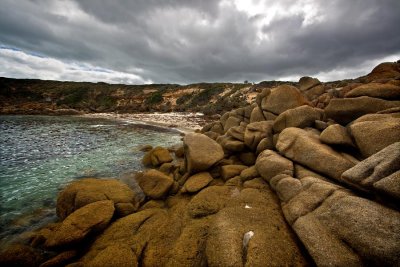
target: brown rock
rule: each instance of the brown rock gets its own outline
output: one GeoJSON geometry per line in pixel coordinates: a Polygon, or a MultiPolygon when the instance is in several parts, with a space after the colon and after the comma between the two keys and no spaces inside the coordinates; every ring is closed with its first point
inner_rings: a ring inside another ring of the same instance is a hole
{"type": "Polygon", "coordinates": [[[147,171],[141,175],[137,176],[136,179],[139,185],[142,189],[145,195],[153,199],[160,199],[165,197],[174,183],[173,179],[169,176],[159,171],[153,169],[147,171]]]}
{"type": "Polygon", "coordinates": [[[316,78],[309,77],[307,76],[303,76],[305,77],[301,77],[299,81],[299,88],[301,92],[306,91],[313,87],[318,85],[322,83],[316,78]]]}
{"type": "Polygon", "coordinates": [[[348,98],[353,97],[366,96],[384,99],[393,100],[399,100],[400,98],[400,87],[395,85],[390,84],[372,83],[367,83],[369,84],[362,85],[355,88],[345,95],[348,98]]]}
{"type": "Polygon", "coordinates": [[[262,121],[265,121],[266,120],[264,116],[261,108],[257,107],[255,107],[252,111],[250,119],[250,123],[262,121]]]}
{"type": "Polygon", "coordinates": [[[240,126],[236,126],[232,127],[227,131],[226,135],[230,136],[240,141],[244,141],[244,132],[246,128],[245,126],[241,125],[240,126]]]}
{"type": "Polygon", "coordinates": [[[239,191],[235,188],[224,186],[209,186],[194,196],[190,202],[188,206],[188,212],[191,217],[196,218],[202,217],[217,213],[227,205],[228,205],[227,201],[231,199],[235,199],[239,197],[239,191]]]}
{"type": "Polygon", "coordinates": [[[67,251],[61,252],[61,253],[47,261],[41,264],[39,267],[54,267],[65,266],[77,257],[77,251],[73,250],[69,250],[67,251]]]}
{"type": "Polygon", "coordinates": [[[372,72],[367,75],[366,78],[367,81],[372,81],[382,79],[394,78],[400,75],[400,68],[399,63],[387,62],[380,64],[373,69],[372,72]]]}
{"type": "Polygon", "coordinates": [[[254,151],[255,151],[259,143],[263,138],[267,138],[272,139],[272,127],[273,123],[270,121],[259,121],[261,122],[256,122],[248,124],[245,130],[244,135],[244,142],[248,147],[254,151]]]}
{"type": "Polygon", "coordinates": [[[239,175],[245,169],[247,169],[247,166],[243,165],[226,165],[221,167],[221,175],[224,181],[226,181],[231,178],[239,175]]]}
{"type": "Polygon", "coordinates": [[[270,150],[266,150],[260,153],[258,157],[255,165],[258,172],[264,179],[268,182],[275,176],[279,174],[287,174],[293,176],[293,163],[288,159],[283,157],[274,151],[270,150]]]}
{"type": "Polygon", "coordinates": [[[232,116],[230,116],[227,120],[224,125],[224,132],[226,132],[232,127],[239,126],[241,121],[242,121],[242,120],[236,117],[232,116]]]}
{"type": "Polygon", "coordinates": [[[400,169],[400,141],[385,148],[377,153],[362,161],[342,174],[342,180],[347,183],[359,189],[369,192],[373,192],[377,189],[382,193],[400,199],[400,177],[396,172],[398,173],[400,169]],[[391,185],[393,186],[386,186],[391,185]]]}
{"type": "Polygon", "coordinates": [[[100,231],[106,228],[114,215],[114,210],[115,210],[113,201],[108,200],[91,203],[75,211],[69,215],[45,242],[45,247],[52,248],[75,244],[83,240],[86,236],[100,231]]]}
{"type": "Polygon", "coordinates": [[[33,266],[39,266],[44,260],[43,256],[39,252],[32,248],[28,246],[20,244],[13,244],[8,247],[0,253],[0,265],[6,267],[10,267],[33,266]]]}
{"type": "MultiPolygon", "coordinates": [[[[301,188],[296,187],[296,193],[286,202],[281,205],[286,219],[293,228],[318,266],[361,266],[365,263],[371,264],[375,266],[384,265],[390,266],[399,260],[398,250],[400,245],[397,241],[400,235],[400,215],[397,211],[392,210],[366,199],[354,196],[339,186],[311,177],[301,178],[301,188]]],[[[299,180],[287,177],[280,181],[291,179],[294,182],[299,180]]],[[[276,190],[282,190],[277,185],[276,190]]]]}
{"type": "Polygon", "coordinates": [[[232,152],[240,152],[244,150],[245,146],[244,142],[236,139],[230,136],[224,135],[223,136],[219,136],[216,141],[226,150],[232,152]]]}
{"type": "Polygon", "coordinates": [[[97,254],[92,260],[88,262],[85,266],[91,267],[106,266],[119,266],[134,267],[138,266],[138,260],[135,254],[130,247],[124,244],[114,244],[109,246],[108,246],[97,254]]]}
{"type": "Polygon", "coordinates": [[[164,163],[167,163],[172,162],[172,158],[168,150],[164,148],[160,147],[157,147],[153,149],[146,153],[142,160],[142,163],[146,166],[152,166],[156,167],[164,163]]]}
{"type": "MultiPolygon", "coordinates": [[[[341,174],[355,165],[353,162],[342,156],[342,155],[326,145],[321,143],[318,135],[299,128],[287,128],[280,133],[276,147],[279,151],[281,153],[288,158],[319,173],[323,174],[340,181],[341,174]]],[[[263,173],[258,169],[261,175],[263,173]]]]}
{"type": "Polygon", "coordinates": [[[245,165],[249,166],[254,165],[257,157],[256,156],[253,152],[242,152],[244,153],[240,153],[239,156],[240,161],[245,165]]]}
{"type": "Polygon", "coordinates": [[[256,166],[252,166],[248,168],[243,170],[240,174],[241,179],[244,181],[250,180],[252,179],[260,176],[257,170],[256,166]]]}
{"type": "Polygon", "coordinates": [[[351,133],[354,139],[357,146],[364,157],[368,157],[379,151],[389,145],[396,142],[400,141],[400,118],[396,118],[389,115],[383,115],[376,119],[370,118],[372,119],[367,121],[362,118],[358,121],[353,122],[349,127],[351,133]]]}
{"type": "Polygon", "coordinates": [[[348,133],[346,128],[338,124],[328,126],[325,130],[324,129],[320,136],[320,140],[324,143],[330,145],[339,145],[343,146],[354,147],[354,146],[353,142],[349,133],[348,133]]]}
{"type": "Polygon", "coordinates": [[[213,179],[209,172],[203,172],[190,176],[184,185],[185,190],[190,193],[198,192],[199,191],[208,185],[213,179]]]}
{"type": "Polygon", "coordinates": [[[263,110],[271,112],[275,114],[279,114],[289,109],[308,104],[308,102],[300,92],[297,88],[289,85],[281,85],[271,90],[271,92],[268,96],[264,97],[262,101],[261,106],[263,110]]]}
{"type": "Polygon", "coordinates": [[[127,209],[134,211],[138,208],[142,199],[142,195],[134,192],[125,184],[118,180],[114,179],[105,179],[85,178],[72,182],[59,193],[57,200],[57,214],[61,219],[65,219],[70,214],[76,210],[88,204],[99,201],[109,199],[114,202],[116,210],[118,215],[126,214],[127,209]],[[123,207],[123,210],[122,210],[118,207],[123,207]],[[116,205],[118,204],[125,204],[123,205],[116,205]]]}
{"type": "Polygon", "coordinates": [[[185,162],[187,171],[191,173],[203,171],[208,169],[217,162],[223,158],[224,154],[223,150],[220,144],[208,137],[202,134],[190,133],[185,136],[184,140],[185,156],[185,162]]]}
{"type": "Polygon", "coordinates": [[[309,127],[314,125],[315,120],[321,120],[323,117],[323,110],[311,107],[307,105],[302,106],[287,110],[279,115],[276,119],[273,124],[273,128],[274,132],[280,132],[284,129],[290,127],[295,127],[302,128],[309,127]]]}
{"type": "Polygon", "coordinates": [[[325,109],[325,113],[327,117],[332,119],[341,124],[344,125],[366,114],[373,113],[391,108],[400,106],[400,101],[391,101],[365,96],[360,97],[340,99],[332,99],[328,105],[325,109]]]}

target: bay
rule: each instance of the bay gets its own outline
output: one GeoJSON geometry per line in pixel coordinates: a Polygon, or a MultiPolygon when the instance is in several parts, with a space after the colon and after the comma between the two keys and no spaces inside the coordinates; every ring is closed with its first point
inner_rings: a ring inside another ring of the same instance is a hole
{"type": "Polygon", "coordinates": [[[144,153],[139,150],[140,146],[147,144],[154,146],[171,146],[179,143],[181,137],[179,132],[170,129],[135,123],[120,121],[69,116],[28,116],[0,116],[0,238],[21,232],[34,225],[55,219],[55,203],[58,191],[71,181],[85,177],[111,177],[118,178],[129,172],[138,171],[143,168],[140,162],[144,153]]]}

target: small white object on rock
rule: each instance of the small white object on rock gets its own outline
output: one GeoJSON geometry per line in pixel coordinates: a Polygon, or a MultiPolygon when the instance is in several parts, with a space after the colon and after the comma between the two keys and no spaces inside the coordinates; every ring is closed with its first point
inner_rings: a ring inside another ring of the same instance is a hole
{"type": "Polygon", "coordinates": [[[243,249],[246,250],[247,250],[247,247],[250,240],[254,235],[254,232],[253,231],[249,231],[245,233],[243,239],[243,249]]]}
{"type": "Polygon", "coordinates": [[[245,207],[247,209],[251,209],[252,207],[246,204],[245,207]]]}

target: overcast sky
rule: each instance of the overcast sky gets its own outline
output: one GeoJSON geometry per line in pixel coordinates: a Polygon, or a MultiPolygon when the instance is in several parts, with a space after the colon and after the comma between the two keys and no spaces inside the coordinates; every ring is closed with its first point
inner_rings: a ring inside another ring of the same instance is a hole
{"type": "Polygon", "coordinates": [[[400,0],[392,0],[207,0],[82,0],[78,1],[46,0],[0,0],[0,75],[5,77],[84,81],[101,81],[113,83],[181,83],[228,81],[234,82],[272,80],[297,80],[302,76],[314,76],[324,81],[358,77],[367,74],[377,64],[384,61],[395,61],[400,59],[400,0]]]}

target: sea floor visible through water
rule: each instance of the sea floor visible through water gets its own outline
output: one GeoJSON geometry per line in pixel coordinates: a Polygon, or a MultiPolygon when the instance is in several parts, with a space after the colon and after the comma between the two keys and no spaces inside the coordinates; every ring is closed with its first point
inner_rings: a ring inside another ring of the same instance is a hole
{"type": "Polygon", "coordinates": [[[182,137],[180,131],[166,127],[160,127],[131,120],[96,118],[85,116],[16,116],[0,116],[0,239],[7,240],[22,232],[55,220],[55,206],[57,194],[65,185],[74,180],[86,177],[105,177],[120,178],[134,172],[142,170],[141,159],[144,153],[139,148],[144,145],[161,146],[167,147],[179,144],[182,137]]]}

